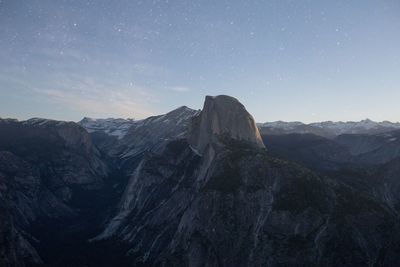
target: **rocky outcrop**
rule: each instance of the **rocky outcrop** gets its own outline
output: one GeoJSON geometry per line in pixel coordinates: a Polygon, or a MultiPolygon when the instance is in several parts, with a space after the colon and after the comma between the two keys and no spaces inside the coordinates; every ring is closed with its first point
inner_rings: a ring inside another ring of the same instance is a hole
{"type": "Polygon", "coordinates": [[[27,263],[34,264],[39,264],[43,263],[36,250],[22,234],[19,226],[23,225],[27,225],[28,221],[33,219],[37,216],[33,214],[32,203],[22,194],[18,194],[15,187],[18,186],[14,182],[9,180],[14,178],[16,181],[20,180],[20,185],[23,185],[27,190],[34,191],[38,188],[34,181],[33,173],[29,169],[23,168],[27,166],[21,165],[18,159],[10,153],[4,152],[0,152],[0,265],[6,267],[23,266],[27,263]],[[9,172],[14,173],[15,177],[9,176],[9,172]],[[32,189],[28,188],[32,185],[32,189]],[[19,225],[16,225],[17,221],[19,225]]]}
{"type": "Polygon", "coordinates": [[[202,153],[209,144],[217,142],[222,138],[226,137],[247,142],[253,146],[263,148],[264,145],[254,119],[247,111],[243,105],[236,99],[232,97],[224,95],[220,95],[218,96],[207,96],[205,100],[203,108],[199,116],[194,119],[189,137],[189,143],[202,153]]]}
{"type": "Polygon", "coordinates": [[[46,251],[56,244],[55,236],[62,233],[61,229],[67,232],[70,227],[80,229],[75,225],[83,225],[87,217],[86,207],[92,205],[96,200],[93,195],[103,190],[108,182],[109,168],[92,142],[90,137],[84,129],[75,123],[36,119],[23,122],[0,120],[0,218],[0,251],[1,255],[0,266],[21,266],[46,263],[49,255],[46,251]]]}

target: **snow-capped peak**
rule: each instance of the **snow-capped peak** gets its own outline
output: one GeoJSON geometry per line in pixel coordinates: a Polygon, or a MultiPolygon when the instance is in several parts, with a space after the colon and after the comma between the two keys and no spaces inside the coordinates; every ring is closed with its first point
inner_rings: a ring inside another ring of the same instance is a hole
{"type": "Polygon", "coordinates": [[[373,134],[387,132],[393,130],[400,129],[400,123],[395,123],[387,121],[379,122],[373,121],[369,119],[365,119],[357,122],[355,121],[349,121],[345,122],[341,121],[334,122],[332,121],[328,121],[318,122],[306,124],[299,122],[285,122],[281,121],[261,123],[257,125],[262,129],[267,129],[263,132],[268,132],[268,129],[273,130],[276,134],[277,130],[280,133],[311,133],[324,136],[330,137],[339,135],[344,134],[373,134]]]}

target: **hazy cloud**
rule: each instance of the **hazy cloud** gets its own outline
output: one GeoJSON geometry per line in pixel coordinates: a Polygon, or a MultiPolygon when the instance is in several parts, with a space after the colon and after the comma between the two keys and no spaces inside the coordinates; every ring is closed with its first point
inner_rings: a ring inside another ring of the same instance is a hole
{"type": "Polygon", "coordinates": [[[171,86],[173,87],[169,87],[167,88],[175,92],[179,92],[182,93],[191,91],[190,88],[182,86],[171,86]]]}
{"type": "Polygon", "coordinates": [[[154,114],[151,110],[150,106],[158,101],[156,97],[150,93],[148,89],[137,87],[125,87],[117,85],[105,84],[90,77],[85,78],[70,76],[58,77],[58,81],[54,81],[52,88],[36,88],[35,92],[42,95],[49,100],[60,104],[66,107],[79,110],[83,113],[95,117],[105,117],[144,118],[154,114]]]}

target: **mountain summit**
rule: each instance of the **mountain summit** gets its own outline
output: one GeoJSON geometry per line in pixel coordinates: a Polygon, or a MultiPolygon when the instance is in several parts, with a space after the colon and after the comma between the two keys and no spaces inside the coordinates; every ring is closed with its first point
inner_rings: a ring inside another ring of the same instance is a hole
{"type": "Polygon", "coordinates": [[[203,108],[200,114],[194,120],[189,138],[189,142],[201,152],[211,143],[217,142],[220,138],[225,136],[237,140],[246,141],[256,147],[264,148],[265,147],[253,117],[249,114],[243,105],[236,99],[232,97],[224,95],[220,95],[218,96],[206,96],[203,108]]]}

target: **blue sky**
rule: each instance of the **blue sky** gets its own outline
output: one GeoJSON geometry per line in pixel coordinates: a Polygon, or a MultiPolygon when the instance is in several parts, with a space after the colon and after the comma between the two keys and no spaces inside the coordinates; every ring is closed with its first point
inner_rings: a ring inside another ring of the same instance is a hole
{"type": "Polygon", "coordinates": [[[400,121],[400,4],[399,0],[387,1],[358,0],[350,1],[295,1],[291,0],[261,1],[192,1],[125,1],[0,0],[0,117],[26,118],[39,117],[68,120],[78,120],[85,116],[96,117],[128,117],[141,118],[166,112],[183,105],[200,109],[205,95],[227,94],[237,97],[259,122],[279,120],[298,120],[307,122],[326,120],[358,120],[365,119],[400,121]]]}

